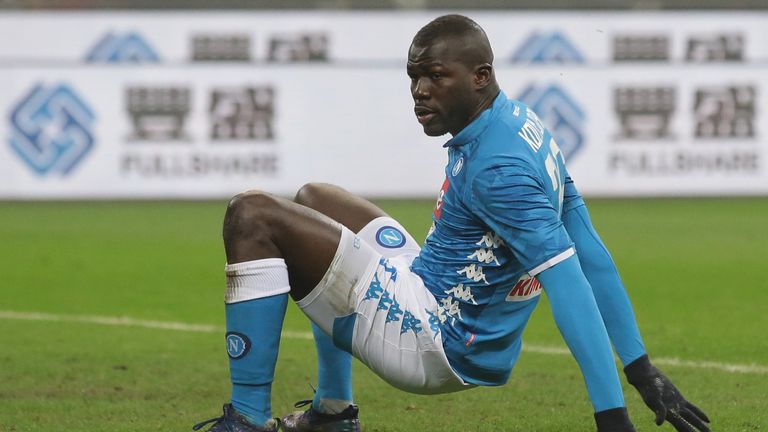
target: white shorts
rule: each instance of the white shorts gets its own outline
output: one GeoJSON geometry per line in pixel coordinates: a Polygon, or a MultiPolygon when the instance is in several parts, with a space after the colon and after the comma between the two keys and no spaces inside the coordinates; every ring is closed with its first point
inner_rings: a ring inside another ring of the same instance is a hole
{"type": "Polygon", "coordinates": [[[420,277],[410,271],[410,264],[420,251],[417,243],[398,222],[388,217],[381,217],[372,221],[356,235],[344,227],[339,246],[328,270],[318,285],[304,298],[296,303],[308,317],[333,338],[335,345],[350,352],[388,383],[404,391],[422,394],[446,393],[471,388],[451,368],[444,352],[435,311],[437,307],[436,300],[424,285],[420,277]]]}

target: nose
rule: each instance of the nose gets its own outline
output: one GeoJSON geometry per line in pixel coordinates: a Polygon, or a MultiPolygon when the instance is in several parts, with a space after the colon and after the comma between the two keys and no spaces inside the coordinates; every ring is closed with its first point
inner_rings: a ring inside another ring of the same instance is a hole
{"type": "Polygon", "coordinates": [[[421,100],[428,99],[430,96],[428,85],[423,78],[418,78],[411,86],[412,97],[416,100],[421,100]]]}

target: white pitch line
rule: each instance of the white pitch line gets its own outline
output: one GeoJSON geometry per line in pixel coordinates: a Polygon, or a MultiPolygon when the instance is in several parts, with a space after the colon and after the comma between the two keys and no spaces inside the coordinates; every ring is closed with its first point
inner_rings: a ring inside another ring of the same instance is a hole
{"type": "Polygon", "coordinates": [[[212,325],[146,320],[139,320],[127,317],[91,316],[93,315],[64,315],[44,313],[28,312],[0,311],[0,319],[57,322],[66,322],[85,323],[116,326],[139,327],[145,328],[210,333],[222,331],[219,327],[212,325]]]}
{"type": "MultiPolygon", "coordinates": [[[[653,357],[653,364],[669,366],[677,366],[681,367],[718,370],[733,373],[739,373],[746,374],[750,373],[757,374],[768,374],[768,367],[755,364],[734,364],[711,361],[699,361],[683,360],[678,358],[658,357],[653,357]]],[[[559,355],[570,355],[570,351],[564,347],[552,347],[531,345],[523,344],[523,351],[542,354],[559,355]]]]}
{"type": "MultiPolygon", "coordinates": [[[[190,323],[134,319],[129,317],[118,317],[83,315],[64,315],[45,313],[5,311],[0,310],[0,319],[21,320],[55,322],[68,322],[118,326],[136,327],[152,329],[174,330],[178,331],[212,333],[222,333],[226,330],[220,326],[205,324],[192,324],[190,323]]],[[[282,332],[282,336],[287,338],[312,340],[313,336],[311,332],[302,332],[286,330],[282,332]]]]}
{"type": "Polygon", "coordinates": [[[710,369],[719,370],[731,373],[741,373],[768,374],[768,367],[752,363],[753,364],[733,364],[710,361],[692,361],[673,358],[658,357],[653,360],[654,364],[673,366],[678,366],[691,368],[710,369]]]}
{"type": "MultiPolygon", "coordinates": [[[[32,312],[21,312],[0,310],[0,319],[51,322],[67,322],[117,326],[136,327],[154,329],[209,333],[224,333],[224,328],[216,325],[150,320],[141,320],[128,317],[118,317],[87,315],[68,315],[32,312]]],[[[676,366],[690,368],[719,370],[730,373],[751,374],[768,374],[768,367],[756,364],[735,364],[710,361],[694,361],[675,358],[655,357],[653,363],[659,365],[676,366]]],[[[570,355],[570,351],[566,348],[562,347],[543,346],[524,344],[523,351],[540,354],[555,355],[570,355]]],[[[284,330],[281,337],[293,339],[313,340],[312,332],[307,332],[284,330]]]]}

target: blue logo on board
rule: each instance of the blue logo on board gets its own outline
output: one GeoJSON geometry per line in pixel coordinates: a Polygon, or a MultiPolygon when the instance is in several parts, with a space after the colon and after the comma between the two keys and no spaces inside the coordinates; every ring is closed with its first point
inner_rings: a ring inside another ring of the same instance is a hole
{"type": "Polygon", "coordinates": [[[248,337],[241,333],[233,332],[229,332],[226,334],[227,352],[230,358],[235,359],[241,358],[247,354],[251,347],[251,343],[248,337]]]}
{"type": "Polygon", "coordinates": [[[11,148],[35,173],[41,176],[54,172],[64,175],[69,174],[82,160],[95,144],[92,129],[95,116],[87,105],[69,86],[62,84],[47,87],[39,83],[22,98],[20,102],[12,108],[9,117],[11,127],[9,141],[11,148]]]}
{"type": "Polygon", "coordinates": [[[547,126],[558,144],[566,160],[576,155],[584,145],[584,131],[586,115],[581,106],[560,87],[556,84],[538,86],[532,83],[516,98],[524,103],[541,118],[542,122],[547,126]]]}
{"type": "Polygon", "coordinates": [[[154,49],[138,34],[134,32],[119,35],[109,32],[100,39],[96,44],[88,53],[85,60],[89,63],[130,63],[159,62],[160,60],[154,49]]]}
{"type": "Polygon", "coordinates": [[[512,61],[519,63],[584,63],[585,59],[579,50],[561,33],[556,31],[547,33],[541,33],[537,31],[529,36],[512,56],[512,61]]]}
{"type": "Polygon", "coordinates": [[[376,236],[376,240],[378,244],[386,248],[398,248],[403,246],[406,242],[405,236],[399,229],[392,226],[383,226],[377,231],[376,236]]]}

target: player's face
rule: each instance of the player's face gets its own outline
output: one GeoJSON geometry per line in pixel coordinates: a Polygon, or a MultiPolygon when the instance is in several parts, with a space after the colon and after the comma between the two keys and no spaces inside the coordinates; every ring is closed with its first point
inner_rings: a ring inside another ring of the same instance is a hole
{"type": "Polygon", "coordinates": [[[417,119],[422,125],[425,133],[430,136],[438,136],[448,133],[455,135],[469,123],[476,109],[473,82],[473,74],[457,57],[449,41],[439,41],[435,44],[425,47],[411,45],[408,56],[407,71],[410,81],[410,90],[415,103],[414,111],[417,119]]]}

